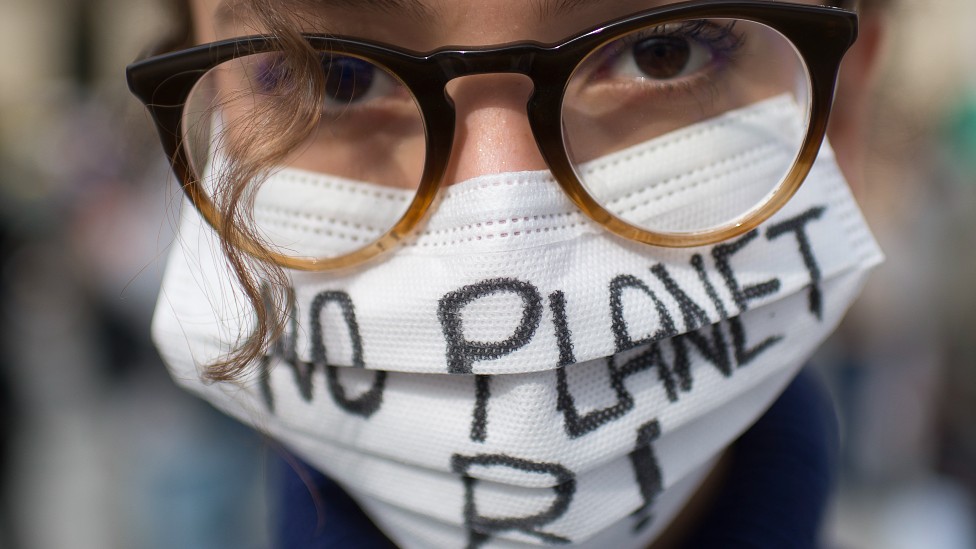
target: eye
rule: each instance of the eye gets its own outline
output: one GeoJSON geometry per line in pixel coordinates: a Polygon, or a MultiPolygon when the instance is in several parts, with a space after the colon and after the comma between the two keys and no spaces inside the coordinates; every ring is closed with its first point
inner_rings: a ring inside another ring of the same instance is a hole
{"type": "Polygon", "coordinates": [[[645,78],[656,80],[672,80],[693,74],[708,65],[714,57],[712,51],[705,45],[693,39],[680,36],[654,36],[633,41],[628,51],[623,50],[608,71],[610,75],[618,77],[645,78]]]}
{"type": "MultiPolygon", "coordinates": [[[[356,57],[331,54],[323,54],[319,61],[324,81],[324,95],[322,105],[323,112],[344,112],[350,108],[376,100],[395,96],[400,83],[383,69],[365,60],[356,57]]],[[[253,77],[258,91],[264,95],[286,96],[298,92],[304,88],[296,77],[297,72],[291,68],[285,55],[266,55],[260,57],[253,77]]]]}
{"type": "Polygon", "coordinates": [[[665,80],[678,78],[695,72],[708,64],[712,57],[710,51],[698,42],[686,38],[667,36],[658,36],[638,41],[633,45],[631,55],[625,57],[620,61],[624,65],[621,70],[631,70],[633,66],[642,74],[654,79],[665,80]]]}
{"type": "Polygon", "coordinates": [[[256,84],[255,88],[259,93],[267,95],[279,95],[291,92],[294,81],[293,72],[288,66],[284,56],[276,54],[256,55],[256,61],[251,61],[249,57],[242,61],[241,72],[248,73],[250,63],[254,63],[255,70],[253,77],[256,84]]]}
{"type": "Polygon", "coordinates": [[[582,65],[578,75],[585,78],[589,85],[629,86],[646,90],[676,89],[672,84],[695,86],[705,85],[722,71],[733,66],[744,43],[744,33],[735,30],[736,21],[710,20],[690,20],[649,27],[622,37],[605,45],[582,65]]]}
{"type": "Polygon", "coordinates": [[[321,63],[325,81],[325,91],[324,106],[326,110],[339,109],[372,100],[385,97],[395,93],[396,85],[395,80],[380,68],[367,61],[354,57],[332,55],[322,59],[321,63]]]}

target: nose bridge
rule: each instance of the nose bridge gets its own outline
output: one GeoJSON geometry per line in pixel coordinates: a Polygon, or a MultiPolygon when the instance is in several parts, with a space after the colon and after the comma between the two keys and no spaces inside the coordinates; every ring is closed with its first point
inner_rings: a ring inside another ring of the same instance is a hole
{"type": "Polygon", "coordinates": [[[488,55],[484,52],[467,52],[455,58],[446,91],[453,101],[456,113],[456,125],[453,147],[444,183],[451,184],[483,175],[513,171],[545,170],[546,164],[539,151],[527,117],[526,106],[535,86],[528,75],[531,68],[532,56],[520,48],[511,48],[509,52],[496,50],[488,55]]]}
{"type": "Polygon", "coordinates": [[[517,73],[527,75],[531,73],[534,62],[540,50],[539,46],[529,43],[523,43],[483,49],[446,50],[436,53],[433,57],[446,68],[450,79],[480,74],[497,73],[517,73]]]}

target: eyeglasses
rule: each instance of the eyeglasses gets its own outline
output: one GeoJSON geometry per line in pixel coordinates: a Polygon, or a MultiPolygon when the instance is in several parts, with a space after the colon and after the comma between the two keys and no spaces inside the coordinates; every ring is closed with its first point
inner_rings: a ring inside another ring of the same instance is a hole
{"type": "Polygon", "coordinates": [[[332,35],[304,35],[310,55],[303,59],[287,54],[278,37],[256,36],[225,40],[139,61],[126,68],[130,88],[147,106],[185,192],[206,220],[236,247],[287,268],[318,271],[354,266],[398,245],[419,227],[444,182],[454,138],[455,110],[445,86],[458,77],[489,73],[525,74],[535,86],[525,109],[536,144],[554,179],[582,213],[620,237],[656,246],[687,247],[719,242],[751,230],[782,207],[797,190],[813,165],[825,132],[839,63],[857,35],[856,0],[830,7],[756,1],[711,1],[683,2],[652,9],[592,29],[555,44],[519,43],[418,53],[375,42],[332,35]],[[244,204],[255,206],[249,227],[225,214],[244,204]],[[655,160],[618,170],[608,168],[656,149],[655,160]],[[672,159],[655,144],[685,142],[684,153],[672,159]],[[777,118],[749,115],[761,106],[776,104],[777,118]],[[718,157],[714,169],[695,165],[697,156],[718,157]],[[710,181],[724,178],[726,187],[709,190],[710,181]],[[244,194],[230,192],[241,185],[250,187],[244,194]]]}

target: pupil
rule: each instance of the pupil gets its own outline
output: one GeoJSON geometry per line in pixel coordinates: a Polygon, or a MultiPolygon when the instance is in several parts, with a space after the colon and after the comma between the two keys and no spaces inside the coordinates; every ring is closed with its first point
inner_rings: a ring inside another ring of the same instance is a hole
{"type": "Polygon", "coordinates": [[[325,73],[325,86],[328,97],[338,102],[353,102],[367,94],[373,82],[375,67],[369,63],[358,58],[346,57],[332,57],[321,62],[325,73]]]}
{"type": "Polygon", "coordinates": [[[691,48],[687,40],[670,37],[656,37],[640,41],[633,46],[634,59],[638,67],[650,77],[658,79],[666,79],[673,78],[681,74],[688,64],[691,54],[691,48]]]}

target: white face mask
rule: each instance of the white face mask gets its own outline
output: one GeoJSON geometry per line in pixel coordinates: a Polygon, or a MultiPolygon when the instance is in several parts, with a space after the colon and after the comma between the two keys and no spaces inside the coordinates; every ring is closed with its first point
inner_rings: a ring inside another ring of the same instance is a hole
{"type": "MultiPolygon", "coordinates": [[[[221,259],[215,236],[194,211],[186,208],[178,245],[170,259],[154,324],[154,338],[175,378],[228,413],[268,433],[342,484],[392,540],[404,547],[515,547],[570,542],[582,547],[645,547],[687,501],[720,452],[764,411],[840,319],[861,288],[867,270],[882,258],[826,146],[805,184],[787,206],[756,231],[721,244],[698,249],[662,249],[621,241],[577,212],[546,171],[483,176],[448,188],[421,234],[374,264],[343,274],[292,273],[294,321],[253,377],[237,385],[201,383],[201,367],[229,350],[248,324],[247,306],[221,259]]],[[[665,148],[688,175],[719,160],[708,137],[725,120],[701,123],[702,139],[678,141],[668,135],[612,159],[612,168],[621,174],[654,173],[643,150],[665,148]]],[[[734,197],[749,172],[731,169],[706,172],[709,186],[687,186],[711,198],[734,197]]],[[[336,204],[345,199],[335,179],[283,170],[269,185],[320,184],[336,188],[336,204]]],[[[774,131],[782,125],[768,104],[749,108],[774,131]]],[[[283,231],[304,221],[297,217],[282,224],[283,231]]],[[[756,149],[761,143],[740,143],[740,149],[756,149]]]]}

